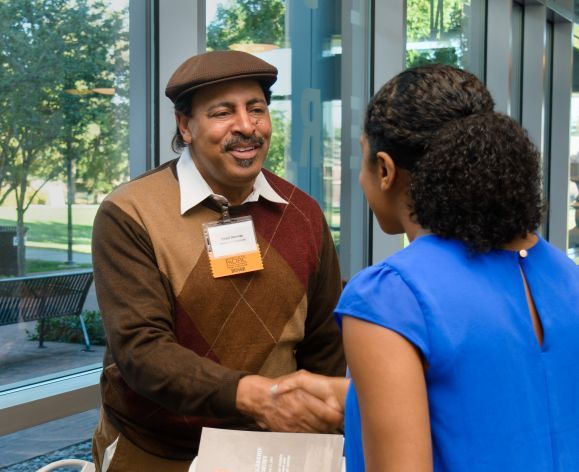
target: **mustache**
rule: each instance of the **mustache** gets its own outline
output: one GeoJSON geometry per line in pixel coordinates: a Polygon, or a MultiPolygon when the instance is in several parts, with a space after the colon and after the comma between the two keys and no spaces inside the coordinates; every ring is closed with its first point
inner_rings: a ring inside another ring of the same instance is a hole
{"type": "Polygon", "coordinates": [[[256,147],[261,147],[265,142],[264,138],[253,135],[248,137],[236,135],[224,143],[224,149],[226,152],[231,150],[235,147],[239,146],[256,147]]]}

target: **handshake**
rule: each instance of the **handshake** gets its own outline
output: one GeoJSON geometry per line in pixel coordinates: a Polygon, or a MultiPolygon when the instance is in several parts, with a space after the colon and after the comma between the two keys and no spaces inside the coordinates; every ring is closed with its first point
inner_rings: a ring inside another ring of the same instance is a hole
{"type": "Polygon", "coordinates": [[[236,399],[236,404],[239,411],[245,415],[253,417],[261,428],[271,431],[284,432],[335,433],[343,428],[344,406],[346,393],[349,383],[349,379],[342,377],[328,377],[302,370],[273,379],[255,375],[244,376],[239,382],[236,399]]]}

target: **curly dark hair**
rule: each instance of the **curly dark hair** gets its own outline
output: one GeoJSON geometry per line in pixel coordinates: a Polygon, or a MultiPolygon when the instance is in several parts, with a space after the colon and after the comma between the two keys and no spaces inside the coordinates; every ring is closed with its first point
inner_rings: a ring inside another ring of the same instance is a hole
{"type": "MultiPolygon", "coordinates": [[[[174,104],[174,112],[183,116],[191,116],[193,97],[197,90],[183,95],[177,98],[174,104]]],[[[171,143],[171,148],[175,153],[179,154],[187,145],[182,136],[177,124],[171,143]]],[[[270,87],[259,81],[260,88],[261,87],[265,97],[267,105],[270,105],[272,93],[270,87]]]]}
{"type": "Polygon", "coordinates": [[[536,230],[541,223],[544,212],[539,153],[522,127],[508,116],[493,111],[494,102],[487,88],[471,73],[445,65],[431,64],[404,71],[385,84],[371,100],[367,108],[364,130],[374,159],[379,151],[388,152],[396,166],[410,171],[410,196],[412,217],[424,228],[442,237],[462,240],[473,252],[484,252],[501,247],[515,238],[536,230]]]}

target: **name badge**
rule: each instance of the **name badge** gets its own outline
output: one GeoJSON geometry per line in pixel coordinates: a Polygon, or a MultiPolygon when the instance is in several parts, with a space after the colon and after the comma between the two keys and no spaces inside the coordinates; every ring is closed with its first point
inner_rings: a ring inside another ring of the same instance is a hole
{"type": "Polygon", "coordinates": [[[242,217],[203,224],[204,237],[209,257],[212,274],[214,278],[234,275],[263,269],[263,263],[259,246],[257,242],[253,222],[251,216],[242,217]]]}

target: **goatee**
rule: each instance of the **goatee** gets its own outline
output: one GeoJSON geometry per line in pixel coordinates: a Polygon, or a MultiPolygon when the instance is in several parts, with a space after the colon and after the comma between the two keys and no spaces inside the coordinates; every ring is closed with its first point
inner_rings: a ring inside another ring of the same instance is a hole
{"type": "Polygon", "coordinates": [[[243,159],[241,159],[235,158],[235,163],[236,161],[237,165],[243,168],[248,168],[255,162],[255,158],[243,159]]]}

